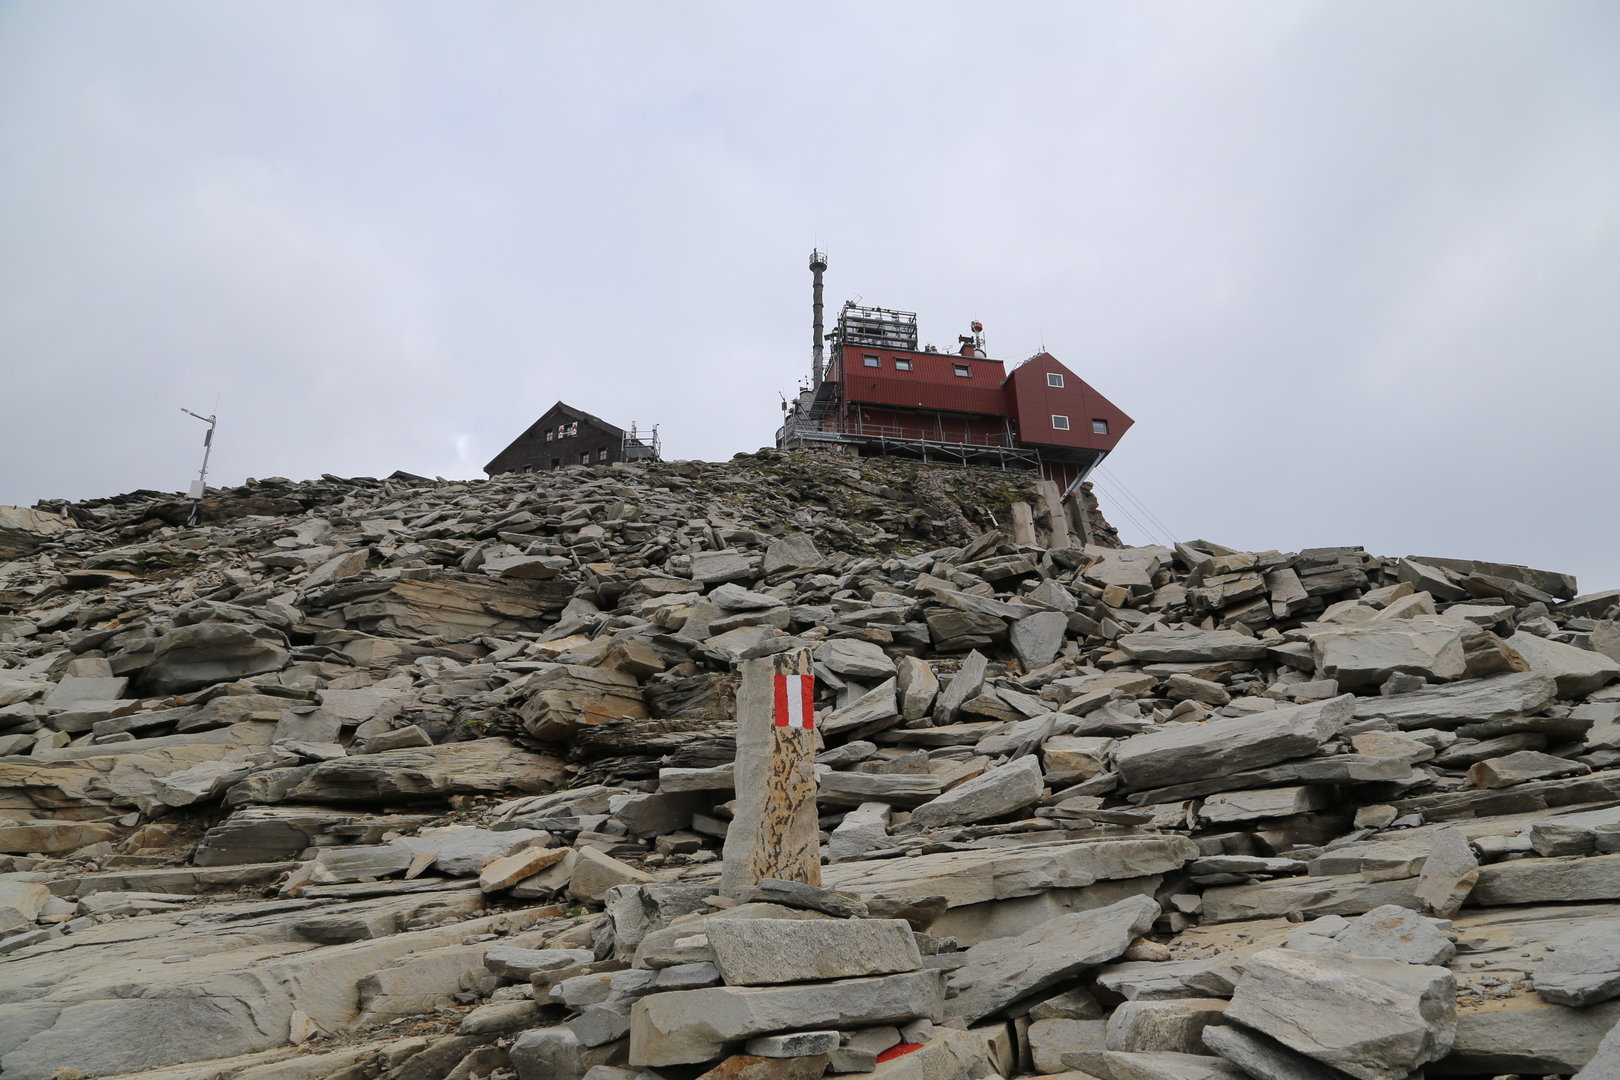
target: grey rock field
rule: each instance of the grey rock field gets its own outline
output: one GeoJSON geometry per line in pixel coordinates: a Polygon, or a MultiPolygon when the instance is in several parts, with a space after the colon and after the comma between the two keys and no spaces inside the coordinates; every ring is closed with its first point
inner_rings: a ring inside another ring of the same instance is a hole
{"type": "Polygon", "coordinates": [[[881,1080],[1292,1080],[1616,1076],[1620,1063],[1620,590],[1587,592],[1558,572],[1444,556],[1380,556],[1354,546],[1249,553],[1206,540],[1119,549],[1087,486],[1066,504],[1029,474],[764,450],[726,462],[625,463],[462,482],[415,477],[266,479],[208,492],[191,527],[188,502],[153,491],[0,513],[0,1075],[9,1080],[757,1080],[865,1074],[881,1080]],[[803,649],[813,672],[817,884],[771,880],[723,895],[721,851],[739,806],[735,730],[741,664],[803,649]]]}

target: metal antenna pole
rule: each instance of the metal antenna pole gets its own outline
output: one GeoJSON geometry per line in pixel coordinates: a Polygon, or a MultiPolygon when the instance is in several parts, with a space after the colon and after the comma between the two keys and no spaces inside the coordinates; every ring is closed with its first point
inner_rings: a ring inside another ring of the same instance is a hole
{"type": "Polygon", "coordinates": [[[203,444],[205,448],[200,471],[197,479],[192,485],[190,493],[192,500],[192,505],[187,522],[188,527],[195,526],[201,502],[205,494],[205,483],[213,435],[217,421],[214,415],[204,416],[181,406],[181,411],[208,424],[208,429],[204,436],[203,444]]]}

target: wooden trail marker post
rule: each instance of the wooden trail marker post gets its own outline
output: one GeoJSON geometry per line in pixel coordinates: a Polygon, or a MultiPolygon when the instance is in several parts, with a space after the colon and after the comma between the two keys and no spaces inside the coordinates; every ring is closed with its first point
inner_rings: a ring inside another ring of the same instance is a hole
{"type": "Polygon", "coordinates": [[[720,893],[737,897],[766,877],[820,886],[820,858],[814,758],[822,743],[815,725],[810,650],[797,650],[744,661],[738,699],[734,780],[736,796],[735,811],[724,842],[720,893]]]}

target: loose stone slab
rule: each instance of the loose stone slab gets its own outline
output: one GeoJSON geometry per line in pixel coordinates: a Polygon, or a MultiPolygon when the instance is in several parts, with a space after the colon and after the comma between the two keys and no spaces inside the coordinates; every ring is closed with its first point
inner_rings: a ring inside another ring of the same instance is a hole
{"type": "Polygon", "coordinates": [[[1222,1058],[1172,1052],[1132,1053],[1109,1051],[1103,1057],[1103,1066],[1115,1080],[1250,1080],[1243,1071],[1222,1058]]]}
{"type": "Polygon", "coordinates": [[[1291,816],[1329,808],[1336,802],[1329,791],[1320,787],[1284,787],[1220,793],[1214,794],[1204,801],[1198,812],[1201,819],[1209,823],[1239,822],[1291,816]]]}
{"type": "Polygon", "coordinates": [[[1590,774],[1592,768],[1585,764],[1535,751],[1526,750],[1477,762],[1468,769],[1469,780],[1475,787],[1491,789],[1504,788],[1527,782],[1590,774]]]}
{"type": "Polygon", "coordinates": [[[0,934],[12,933],[31,928],[52,894],[44,885],[30,882],[0,881],[0,934]]]}
{"type": "Polygon", "coordinates": [[[1363,956],[1379,957],[1419,965],[1444,965],[1456,954],[1456,946],[1442,929],[1446,924],[1419,915],[1407,908],[1396,905],[1384,905],[1362,915],[1334,937],[1331,949],[1363,956]]]}
{"type": "Polygon", "coordinates": [[[1478,881],[1470,897],[1473,902],[1483,905],[1526,904],[1620,898],[1620,854],[1586,857],[1564,857],[1549,859],[1522,859],[1488,865],[1480,868],[1478,881]]]}
{"type": "Polygon", "coordinates": [[[1450,1050],[1457,1030],[1455,981],[1448,969],[1319,951],[1272,949],[1248,957],[1226,1014],[1229,1019],[1265,1033],[1297,1051],[1361,1080],[1401,1080],[1418,1067],[1442,1057],[1450,1050]]]}
{"type": "Polygon", "coordinates": [[[915,971],[923,964],[910,925],[902,920],[841,920],[813,921],[769,919],[717,920],[706,921],[705,930],[722,978],[729,986],[757,986],[915,971]]]}
{"type": "Polygon", "coordinates": [[[1118,638],[1118,644],[1135,659],[1144,662],[1173,662],[1190,663],[1233,660],[1256,660],[1266,656],[1267,644],[1255,638],[1231,630],[1173,630],[1126,634],[1118,638]]]}
{"type": "Polygon", "coordinates": [[[747,1054],[771,1058],[795,1058],[834,1053],[839,1047],[840,1033],[836,1030],[822,1030],[756,1037],[747,1041],[743,1047],[747,1054]]]}
{"type": "MultiPolygon", "coordinates": [[[[1547,1002],[1534,994],[1519,994],[1477,1003],[1459,1009],[1457,1038],[1447,1067],[1454,1065],[1464,1075],[1496,1076],[1502,1073],[1536,1077],[1569,1074],[1594,1060],[1606,1035],[1620,1020],[1620,1001],[1613,1000],[1579,1009],[1547,1002]]],[[[1609,1080],[1617,1074],[1598,1071],[1586,1080],[1609,1080]]]]}
{"type": "Polygon", "coordinates": [[[1469,680],[1404,694],[1356,699],[1354,713],[1357,719],[1385,717],[1404,729],[1492,720],[1536,713],[1557,698],[1557,685],[1551,677],[1533,672],[1519,672],[1475,680],[1469,680]]]}
{"type": "Polygon", "coordinates": [[[920,1017],[942,1019],[944,1000],[944,974],[938,971],[926,970],[878,977],[789,986],[761,987],[718,987],[650,994],[633,1005],[629,1057],[632,1066],[647,1067],[697,1063],[720,1057],[727,1042],[764,1034],[824,1027],[844,1028],[897,1022],[920,1017]]]}
{"type": "Polygon", "coordinates": [[[1567,699],[1581,698],[1620,678],[1620,663],[1602,653],[1547,639],[1521,630],[1507,639],[1507,644],[1518,652],[1529,665],[1531,671],[1554,679],[1559,697],[1567,699]]]}
{"type": "Polygon", "coordinates": [[[1253,1080],[1341,1080],[1342,1074],[1294,1051],[1267,1035],[1234,1025],[1221,1025],[1205,1029],[1204,1040],[1206,1046],[1237,1066],[1253,1080]]]}
{"type": "Polygon", "coordinates": [[[1208,887],[1203,894],[1203,922],[1208,923],[1283,917],[1298,911],[1312,916],[1361,914],[1388,903],[1416,907],[1418,903],[1413,894],[1417,883],[1415,878],[1380,881],[1367,881],[1358,876],[1342,875],[1282,879],[1251,885],[1208,887]]]}
{"type": "Polygon", "coordinates": [[[1136,789],[1162,787],[1196,777],[1218,777],[1312,754],[1339,730],[1352,714],[1356,699],[1347,694],[1334,699],[1244,716],[1218,719],[1201,724],[1177,724],[1124,740],[1116,750],[1115,764],[1125,785],[1136,789]]]}
{"type": "Polygon", "coordinates": [[[940,781],[932,774],[918,775],[895,773],[888,774],[827,771],[819,774],[818,804],[830,806],[858,806],[869,801],[901,806],[917,806],[940,795],[940,781]]]}
{"type": "Polygon", "coordinates": [[[479,888],[485,892],[493,892],[511,887],[539,872],[563,860],[571,849],[564,848],[526,848],[494,860],[484,867],[479,876],[479,888]]]}
{"type": "Polygon", "coordinates": [[[1202,1035],[1212,1023],[1219,1023],[1228,1003],[1220,998],[1186,998],[1178,1000],[1138,1000],[1121,1003],[1108,1018],[1105,1031],[1105,1042],[1108,1050],[1127,1052],[1170,1052],[1200,1055],[1207,1052],[1202,1035]]]}
{"type": "Polygon", "coordinates": [[[1605,1080],[1609,1077],[1620,1076],[1620,1024],[1616,1024],[1603,1039],[1593,1056],[1580,1071],[1573,1076],[1570,1080],[1605,1080]]]}
{"type": "Polygon", "coordinates": [[[1567,1006],[1582,1007],[1620,996],[1620,924],[1611,923],[1600,927],[1586,927],[1558,938],[1549,945],[1552,951],[1536,968],[1533,976],[1535,989],[1546,1000],[1567,1006]]]}
{"type": "Polygon", "coordinates": [[[1039,760],[1033,755],[987,771],[974,779],[958,785],[919,807],[912,814],[912,823],[924,827],[936,827],[983,822],[1008,814],[1033,804],[1041,795],[1043,783],[1039,760]]]}
{"type": "Polygon", "coordinates": [[[900,860],[855,861],[824,867],[824,886],[845,891],[905,898],[943,896],[949,908],[1038,894],[1054,888],[1082,888],[1098,881],[1149,877],[1174,871],[1200,854],[1196,843],[1183,835],[1103,841],[1076,841],[932,853],[900,860]]]}
{"type": "Polygon", "coordinates": [[[512,946],[491,946],[484,954],[484,966],[495,975],[526,982],[534,973],[556,970],[593,961],[594,955],[590,950],[570,949],[531,949],[512,946]]]}
{"type": "Polygon", "coordinates": [[[1019,999],[1056,985],[1085,969],[1113,960],[1122,954],[1134,940],[1152,926],[1161,909],[1150,897],[1136,896],[1101,909],[1062,916],[1017,937],[992,939],[969,948],[965,954],[965,963],[951,975],[950,986],[957,994],[946,1003],[947,1014],[970,1021],[979,1020],[1019,999]]]}
{"type": "Polygon", "coordinates": [[[1343,687],[1376,687],[1397,672],[1422,676],[1432,681],[1448,681],[1464,676],[1466,665],[1462,627],[1426,620],[1421,623],[1359,627],[1314,635],[1310,641],[1318,676],[1335,679],[1343,687]]]}

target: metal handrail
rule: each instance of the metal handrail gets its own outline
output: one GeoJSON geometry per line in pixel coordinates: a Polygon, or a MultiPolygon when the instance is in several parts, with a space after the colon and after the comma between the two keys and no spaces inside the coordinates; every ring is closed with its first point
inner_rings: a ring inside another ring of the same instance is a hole
{"type": "Polygon", "coordinates": [[[919,434],[917,429],[885,424],[840,422],[835,418],[829,418],[816,425],[820,430],[839,433],[905,441],[959,444],[963,445],[1012,448],[1016,442],[1006,433],[994,434],[944,432],[919,434]]]}

